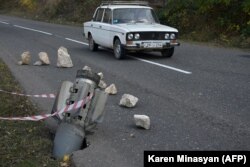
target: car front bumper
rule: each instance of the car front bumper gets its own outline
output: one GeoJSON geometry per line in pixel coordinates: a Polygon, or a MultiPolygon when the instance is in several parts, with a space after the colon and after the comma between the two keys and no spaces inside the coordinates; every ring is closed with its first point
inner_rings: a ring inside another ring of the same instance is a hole
{"type": "Polygon", "coordinates": [[[148,51],[159,51],[170,48],[177,46],[180,46],[180,43],[175,40],[167,41],[129,41],[128,43],[128,40],[125,46],[124,44],[124,48],[127,50],[132,51],[141,51],[139,50],[148,51]]]}

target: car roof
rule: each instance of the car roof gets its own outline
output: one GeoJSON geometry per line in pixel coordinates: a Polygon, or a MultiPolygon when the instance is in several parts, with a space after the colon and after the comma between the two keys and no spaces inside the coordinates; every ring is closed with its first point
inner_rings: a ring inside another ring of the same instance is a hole
{"type": "Polygon", "coordinates": [[[130,8],[143,8],[146,9],[144,8],[148,9],[152,9],[152,8],[148,6],[134,5],[102,5],[104,6],[100,6],[100,8],[109,8],[113,10],[114,9],[130,8]]]}

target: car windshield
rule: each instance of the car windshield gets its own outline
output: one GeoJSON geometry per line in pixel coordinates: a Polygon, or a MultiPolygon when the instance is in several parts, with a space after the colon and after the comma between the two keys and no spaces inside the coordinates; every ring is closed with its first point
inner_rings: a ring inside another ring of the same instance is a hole
{"type": "Polygon", "coordinates": [[[113,14],[113,24],[130,23],[159,23],[158,19],[155,13],[152,9],[146,8],[123,8],[119,9],[114,9],[113,14]]]}

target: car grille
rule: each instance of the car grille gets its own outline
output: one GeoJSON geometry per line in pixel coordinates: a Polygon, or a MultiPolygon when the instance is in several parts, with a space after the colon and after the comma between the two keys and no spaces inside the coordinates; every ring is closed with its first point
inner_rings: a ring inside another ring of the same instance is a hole
{"type": "Polygon", "coordinates": [[[165,36],[165,32],[140,32],[140,40],[164,40],[165,36]]]}

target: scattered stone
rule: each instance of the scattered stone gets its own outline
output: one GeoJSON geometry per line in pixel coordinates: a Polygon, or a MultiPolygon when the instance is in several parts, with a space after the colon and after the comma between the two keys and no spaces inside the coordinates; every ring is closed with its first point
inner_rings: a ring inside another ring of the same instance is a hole
{"type": "Polygon", "coordinates": [[[43,63],[41,61],[37,61],[32,65],[37,66],[41,66],[43,63]]]}
{"type": "Polygon", "coordinates": [[[64,155],[63,160],[63,162],[69,162],[70,158],[70,156],[68,155],[64,155]]]}
{"type": "Polygon", "coordinates": [[[64,67],[68,68],[73,67],[73,64],[69,54],[66,48],[64,47],[60,47],[58,50],[58,54],[57,67],[64,67]]]}
{"type": "Polygon", "coordinates": [[[111,84],[110,86],[105,89],[105,92],[109,94],[113,95],[117,94],[117,89],[115,85],[116,84],[111,84]]]}
{"type": "Polygon", "coordinates": [[[101,72],[99,72],[98,75],[99,75],[101,80],[105,79],[104,78],[104,74],[101,72]]]}
{"type": "Polygon", "coordinates": [[[69,167],[70,165],[69,164],[65,162],[61,162],[60,165],[60,167],[69,167]]]}
{"type": "Polygon", "coordinates": [[[131,133],[130,136],[131,138],[135,138],[135,134],[131,133]]]}
{"type": "Polygon", "coordinates": [[[84,66],[82,69],[82,70],[91,71],[93,70],[88,66],[84,66]]]}
{"type": "Polygon", "coordinates": [[[130,108],[135,107],[138,101],[138,98],[132,95],[128,94],[124,94],[121,99],[119,105],[122,106],[130,108]]]}
{"type": "Polygon", "coordinates": [[[41,64],[48,65],[50,64],[50,61],[47,53],[45,52],[41,52],[38,54],[40,61],[43,63],[41,64]]]}
{"type": "Polygon", "coordinates": [[[104,89],[108,86],[107,85],[104,80],[100,80],[99,85],[98,83],[98,87],[102,88],[100,89],[104,89]]]}
{"type": "Polygon", "coordinates": [[[148,116],[144,115],[134,115],[134,120],[137,127],[141,127],[145,129],[149,129],[150,127],[150,118],[148,116]]]}
{"type": "Polygon", "coordinates": [[[21,56],[21,61],[17,63],[20,65],[29,65],[31,60],[31,55],[29,51],[25,51],[27,52],[23,52],[21,56]]]}

